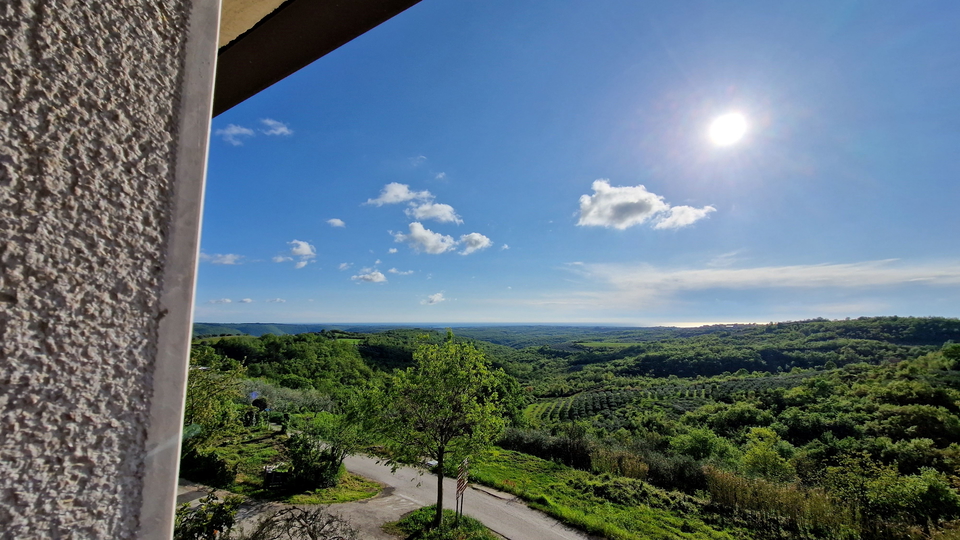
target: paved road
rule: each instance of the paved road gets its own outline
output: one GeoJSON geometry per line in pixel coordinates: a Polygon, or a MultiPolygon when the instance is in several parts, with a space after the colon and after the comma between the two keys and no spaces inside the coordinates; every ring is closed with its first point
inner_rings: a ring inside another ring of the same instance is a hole
{"type": "MultiPolygon", "coordinates": [[[[362,528],[364,538],[396,540],[378,530],[379,524],[397,520],[402,514],[436,502],[437,480],[435,475],[420,475],[418,469],[403,467],[392,473],[389,467],[378,464],[376,460],[362,456],[349,456],[344,463],[349,471],[379,482],[388,486],[380,496],[364,501],[332,505],[331,510],[340,513],[362,528]]],[[[482,487],[470,487],[464,494],[464,513],[479,520],[492,530],[510,540],[588,540],[592,538],[581,532],[568,527],[541,512],[529,508],[514,496],[482,487]]],[[[448,478],[444,480],[444,508],[452,509],[454,505],[456,481],[448,478]]]]}

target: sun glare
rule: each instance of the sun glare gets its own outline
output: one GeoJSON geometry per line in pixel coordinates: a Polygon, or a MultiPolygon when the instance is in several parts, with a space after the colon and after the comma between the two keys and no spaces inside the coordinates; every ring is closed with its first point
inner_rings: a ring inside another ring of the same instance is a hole
{"type": "Polygon", "coordinates": [[[713,143],[719,146],[728,146],[740,141],[747,131],[747,125],[746,120],[742,114],[738,113],[729,113],[717,117],[711,124],[709,130],[709,136],[713,143]]]}

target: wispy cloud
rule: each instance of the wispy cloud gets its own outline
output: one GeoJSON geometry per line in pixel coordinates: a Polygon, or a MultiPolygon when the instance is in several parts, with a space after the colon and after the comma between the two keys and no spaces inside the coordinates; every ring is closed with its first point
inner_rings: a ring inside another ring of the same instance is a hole
{"type": "Polygon", "coordinates": [[[208,262],[212,264],[229,265],[235,265],[240,264],[240,260],[244,257],[242,255],[234,254],[207,254],[201,252],[199,256],[201,261],[208,262]]]}
{"type": "Polygon", "coordinates": [[[215,131],[215,135],[221,137],[226,142],[235,146],[239,146],[243,144],[243,138],[255,136],[255,132],[251,129],[241,126],[233,124],[229,124],[226,128],[219,129],[215,131]]]}
{"type": "Polygon", "coordinates": [[[737,290],[783,288],[799,288],[803,289],[832,288],[861,289],[916,284],[931,286],[960,286],[960,263],[906,264],[894,259],[842,264],[825,264],[757,267],[747,268],[713,267],[695,269],[661,268],[648,265],[594,264],[571,265],[570,269],[609,286],[615,291],[612,296],[627,302],[665,298],[680,292],[714,289],[730,289],[737,290]]]}
{"type": "Polygon", "coordinates": [[[404,276],[405,275],[410,275],[414,273],[414,271],[412,270],[405,271],[401,271],[396,268],[391,268],[386,272],[393,274],[404,276]]]}
{"type": "Polygon", "coordinates": [[[206,303],[211,304],[228,304],[232,303],[232,300],[228,298],[222,298],[220,299],[216,299],[210,300],[206,303]]]}
{"type": "Polygon", "coordinates": [[[434,232],[428,229],[424,228],[422,224],[418,222],[409,223],[409,234],[399,233],[393,233],[396,242],[406,242],[415,250],[419,252],[425,252],[431,254],[440,254],[454,249],[457,243],[453,237],[434,232]]]}
{"type": "Polygon", "coordinates": [[[509,250],[510,248],[510,246],[506,244],[503,244],[500,249],[503,250],[509,250]]]}
{"type": "Polygon", "coordinates": [[[389,248],[388,251],[389,254],[394,254],[398,252],[398,249],[396,248],[389,248]]]}
{"type": "Polygon", "coordinates": [[[345,270],[349,269],[352,265],[352,263],[348,263],[344,262],[345,263],[341,263],[338,267],[338,269],[342,271],[345,270]]]}
{"type": "Polygon", "coordinates": [[[375,269],[362,269],[359,274],[351,277],[351,279],[359,282],[370,283],[377,283],[386,282],[387,280],[386,275],[375,269]]]}
{"type": "Polygon", "coordinates": [[[419,155],[414,157],[409,158],[409,161],[412,166],[417,167],[421,165],[427,161],[427,157],[423,155],[419,155]]]}
{"type": "Polygon", "coordinates": [[[445,172],[440,172],[435,175],[435,179],[438,180],[442,180],[446,179],[447,176],[445,172]]]}
{"type": "Polygon", "coordinates": [[[276,263],[280,263],[290,261],[294,260],[293,259],[292,257],[277,255],[279,256],[276,256],[272,257],[272,261],[276,263]]]}
{"type": "Polygon", "coordinates": [[[274,299],[269,299],[265,300],[265,302],[270,303],[285,303],[286,301],[285,299],[279,298],[272,298],[274,299]]]}
{"type": "Polygon", "coordinates": [[[410,190],[409,185],[393,182],[385,185],[380,194],[376,199],[368,199],[365,204],[380,206],[387,204],[396,204],[416,200],[432,200],[432,194],[427,190],[416,192],[410,190]]]}
{"type": "Polygon", "coordinates": [[[430,295],[426,298],[421,300],[420,303],[422,305],[434,305],[446,301],[446,299],[443,295],[443,292],[439,292],[434,294],[430,295]]]}
{"type": "Polygon", "coordinates": [[[337,218],[334,218],[327,220],[327,223],[333,227],[341,227],[339,228],[345,227],[345,222],[342,220],[337,218]]]}
{"type": "Polygon", "coordinates": [[[699,208],[687,206],[672,206],[664,201],[662,197],[649,191],[642,185],[633,186],[611,187],[607,179],[598,179],[592,183],[593,195],[582,195],[580,199],[580,211],[579,226],[598,226],[622,230],[637,225],[652,221],[655,229],[674,229],[688,226],[702,219],[716,210],[712,205],[699,208]]]}
{"type": "Polygon", "coordinates": [[[465,245],[464,249],[459,253],[462,255],[468,255],[477,251],[485,249],[493,245],[493,243],[487,236],[474,232],[460,237],[460,244],[465,245]]]}
{"type": "Polygon", "coordinates": [[[249,298],[244,298],[240,300],[237,302],[246,304],[253,303],[253,300],[249,298]]]}
{"type": "Polygon", "coordinates": [[[293,134],[293,132],[285,123],[268,118],[261,119],[261,123],[265,126],[265,129],[261,129],[261,132],[269,136],[289,136],[293,134]]]}

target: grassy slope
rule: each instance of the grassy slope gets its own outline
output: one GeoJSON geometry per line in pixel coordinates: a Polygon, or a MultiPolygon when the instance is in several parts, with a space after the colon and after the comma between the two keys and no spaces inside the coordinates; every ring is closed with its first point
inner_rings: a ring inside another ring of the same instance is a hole
{"type": "Polygon", "coordinates": [[[621,494],[619,498],[640,498],[643,502],[627,504],[614,502],[616,485],[636,486],[639,481],[610,479],[608,498],[585,492],[585,487],[597,486],[594,475],[521,453],[496,449],[471,462],[471,480],[517,495],[528,502],[531,507],[541,510],[568,524],[613,540],[645,540],[653,538],[665,538],[691,540],[731,540],[751,537],[743,530],[720,529],[704,522],[703,501],[676,493],[671,494],[643,483],[642,493],[629,495],[621,494]]]}

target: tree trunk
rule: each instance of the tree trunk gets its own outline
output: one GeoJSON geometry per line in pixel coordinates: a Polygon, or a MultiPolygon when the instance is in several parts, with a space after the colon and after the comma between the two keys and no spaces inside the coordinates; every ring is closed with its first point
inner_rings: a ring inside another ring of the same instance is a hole
{"type": "Polygon", "coordinates": [[[437,473],[438,486],[437,495],[436,512],[433,524],[433,528],[439,528],[442,522],[443,512],[442,506],[443,502],[443,484],[444,456],[445,452],[441,451],[438,456],[437,473]]]}

